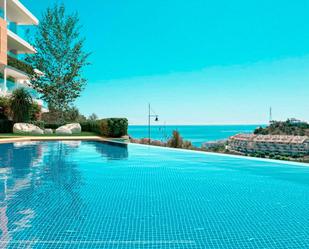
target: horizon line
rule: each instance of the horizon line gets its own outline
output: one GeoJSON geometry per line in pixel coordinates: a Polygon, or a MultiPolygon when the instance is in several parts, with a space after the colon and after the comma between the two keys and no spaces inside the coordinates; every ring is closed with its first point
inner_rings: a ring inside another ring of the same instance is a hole
{"type": "MultiPolygon", "coordinates": [[[[268,125],[268,123],[207,123],[203,124],[151,124],[151,126],[215,126],[228,125],[245,125],[268,125]]],[[[129,124],[129,126],[148,126],[148,124],[129,124]]]]}

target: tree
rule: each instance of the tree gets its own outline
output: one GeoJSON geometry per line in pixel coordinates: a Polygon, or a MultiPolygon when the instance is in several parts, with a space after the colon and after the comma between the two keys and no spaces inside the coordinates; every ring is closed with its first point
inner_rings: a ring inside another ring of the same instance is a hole
{"type": "Polygon", "coordinates": [[[92,113],[88,118],[89,119],[87,120],[94,121],[98,120],[98,116],[94,113],[92,113]]]}
{"type": "Polygon", "coordinates": [[[86,121],[86,117],[81,114],[80,113],[77,107],[71,107],[66,110],[64,115],[66,123],[67,122],[82,122],[86,121]]]}
{"type": "Polygon", "coordinates": [[[84,88],[87,80],[82,76],[83,69],[88,63],[89,53],[84,52],[84,45],[85,39],[80,37],[79,17],[76,13],[67,15],[65,9],[64,5],[56,5],[46,10],[39,25],[33,42],[37,52],[32,55],[28,55],[27,60],[32,66],[40,71],[35,70],[31,76],[31,83],[36,90],[42,95],[41,98],[48,103],[50,109],[58,110],[63,118],[64,113],[79,96],[81,92],[84,88]]]}
{"type": "Polygon", "coordinates": [[[14,123],[15,122],[28,122],[30,119],[33,102],[30,94],[26,89],[22,88],[17,88],[19,89],[14,90],[12,94],[11,100],[10,107],[12,114],[14,123]]]}

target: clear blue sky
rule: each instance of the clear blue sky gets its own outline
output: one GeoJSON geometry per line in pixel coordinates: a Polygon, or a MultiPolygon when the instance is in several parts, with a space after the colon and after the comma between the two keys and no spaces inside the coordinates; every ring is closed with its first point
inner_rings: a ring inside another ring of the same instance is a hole
{"type": "MultiPolygon", "coordinates": [[[[128,117],[131,124],[144,124],[147,120],[147,103],[151,102],[153,108],[167,124],[250,123],[266,123],[268,119],[268,108],[272,106],[274,119],[285,119],[291,116],[309,121],[309,2],[305,0],[232,0],[129,0],[94,0],[90,1],[78,0],[59,1],[64,2],[69,11],[79,11],[83,28],[83,33],[87,40],[87,49],[92,52],[91,65],[84,73],[89,80],[86,89],[76,103],[84,114],[96,113],[101,117],[128,117]]],[[[21,0],[37,17],[52,1],[21,0]]]]}

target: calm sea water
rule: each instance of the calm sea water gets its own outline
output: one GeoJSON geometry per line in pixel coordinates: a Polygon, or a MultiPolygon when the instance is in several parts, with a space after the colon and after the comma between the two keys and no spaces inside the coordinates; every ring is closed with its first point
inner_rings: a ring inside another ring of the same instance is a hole
{"type": "MultiPolygon", "coordinates": [[[[201,146],[204,142],[211,141],[226,139],[231,136],[240,133],[251,133],[256,128],[262,125],[209,125],[201,126],[193,125],[187,126],[181,125],[173,126],[151,126],[151,138],[153,139],[165,141],[171,136],[173,130],[178,130],[182,136],[186,139],[191,141],[195,146],[201,146]]],[[[135,126],[131,125],[129,128],[129,135],[135,138],[144,138],[148,137],[148,126],[143,125],[135,126]]]]}

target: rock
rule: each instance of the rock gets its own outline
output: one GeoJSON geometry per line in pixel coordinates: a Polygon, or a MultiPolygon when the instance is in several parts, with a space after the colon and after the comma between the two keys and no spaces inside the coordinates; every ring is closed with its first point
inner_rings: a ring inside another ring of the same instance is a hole
{"type": "Polygon", "coordinates": [[[51,129],[44,129],[44,134],[53,134],[53,130],[51,129]]]}
{"type": "MultiPolygon", "coordinates": [[[[72,133],[69,134],[72,134],[81,133],[81,127],[79,123],[70,123],[72,124],[68,124],[60,127],[56,130],[56,134],[58,129],[59,130],[66,132],[68,132],[64,130],[68,130],[72,133]]],[[[66,133],[61,133],[64,134],[66,133]]]]}
{"type": "Polygon", "coordinates": [[[128,140],[130,140],[130,136],[126,135],[122,136],[121,135],[121,139],[128,140]]]}
{"type": "Polygon", "coordinates": [[[72,135],[72,131],[63,126],[62,126],[58,128],[57,128],[55,132],[56,134],[61,135],[72,135]]]}
{"type": "Polygon", "coordinates": [[[15,123],[13,127],[13,133],[18,134],[25,134],[36,135],[40,135],[44,134],[43,130],[39,128],[39,127],[32,124],[24,123],[15,123]]]}

